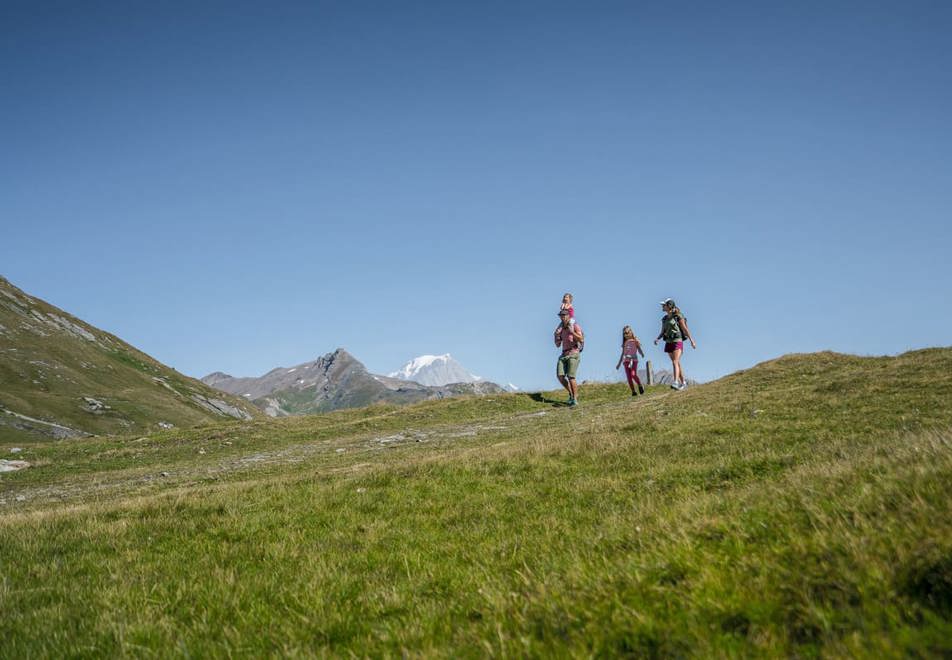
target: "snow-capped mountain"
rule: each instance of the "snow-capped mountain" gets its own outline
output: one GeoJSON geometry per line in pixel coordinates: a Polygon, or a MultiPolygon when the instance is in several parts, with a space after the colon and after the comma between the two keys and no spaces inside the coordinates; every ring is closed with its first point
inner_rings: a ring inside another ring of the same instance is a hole
{"type": "Polygon", "coordinates": [[[458,381],[437,386],[431,386],[370,373],[364,365],[342,348],[316,359],[290,368],[278,367],[259,377],[235,377],[219,372],[211,373],[202,380],[208,385],[244,398],[262,409],[270,416],[281,416],[319,413],[344,408],[360,407],[377,402],[404,404],[425,400],[457,396],[494,394],[503,391],[498,385],[484,380],[465,382],[458,381]]]}
{"type": "Polygon", "coordinates": [[[452,383],[460,383],[477,382],[483,379],[470,373],[457,361],[449,353],[441,355],[425,355],[417,357],[409,361],[399,370],[389,374],[389,377],[415,382],[430,386],[440,386],[452,383]]]}

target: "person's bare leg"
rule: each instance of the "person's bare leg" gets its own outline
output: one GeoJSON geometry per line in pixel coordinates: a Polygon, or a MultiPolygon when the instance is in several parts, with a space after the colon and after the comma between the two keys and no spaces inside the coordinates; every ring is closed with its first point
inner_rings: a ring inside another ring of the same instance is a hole
{"type": "Polygon", "coordinates": [[[672,366],[672,375],[675,385],[678,381],[678,375],[679,365],[675,357],[675,352],[668,353],[672,366]]]}
{"type": "Polygon", "coordinates": [[[568,392],[570,396],[573,396],[571,387],[570,386],[570,381],[564,376],[556,376],[561,384],[568,392]]]}
{"type": "Polygon", "coordinates": [[[676,350],[672,352],[672,360],[674,367],[675,381],[679,383],[683,383],[683,375],[680,360],[682,354],[682,350],[676,350]]]}
{"type": "Polygon", "coordinates": [[[577,397],[577,382],[575,378],[569,378],[568,380],[569,384],[568,387],[570,395],[574,401],[577,397]]]}

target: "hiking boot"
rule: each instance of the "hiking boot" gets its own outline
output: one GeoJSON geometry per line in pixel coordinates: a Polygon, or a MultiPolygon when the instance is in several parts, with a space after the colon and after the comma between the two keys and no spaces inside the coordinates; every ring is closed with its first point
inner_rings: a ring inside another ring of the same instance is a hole
{"type": "Polygon", "coordinates": [[[645,392],[643,385],[639,384],[638,387],[639,394],[642,394],[642,396],[645,392]]]}
{"type": "Polygon", "coordinates": [[[670,386],[671,389],[678,390],[680,389],[678,383],[672,383],[670,386]]]}
{"type": "Polygon", "coordinates": [[[632,390],[631,392],[631,396],[633,397],[637,396],[637,392],[636,390],[632,390]]]}
{"type": "Polygon", "coordinates": [[[570,407],[575,407],[579,404],[578,403],[576,399],[572,399],[569,404],[570,407]]]}

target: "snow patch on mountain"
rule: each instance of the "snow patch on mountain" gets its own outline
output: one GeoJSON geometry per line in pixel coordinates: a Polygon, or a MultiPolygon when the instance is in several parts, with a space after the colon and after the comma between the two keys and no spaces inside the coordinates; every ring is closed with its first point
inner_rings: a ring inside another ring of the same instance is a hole
{"type": "Polygon", "coordinates": [[[445,363],[452,357],[449,353],[441,355],[425,355],[417,357],[409,361],[399,370],[389,374],[390,377],[399,378],[405,380],[410,380],[414,375],[436,363],[445,363]]]}
{"type": "Polygon", "coordinates": [[[477,382],[484,379],[470,373],[448,353],[441,355],[423,355],[415,358],[406,363],[402,368],[389,374],[389,377],[407,381],[411,381],[430,386],[441,386],[453,383],[464,383],[477,382]]]}

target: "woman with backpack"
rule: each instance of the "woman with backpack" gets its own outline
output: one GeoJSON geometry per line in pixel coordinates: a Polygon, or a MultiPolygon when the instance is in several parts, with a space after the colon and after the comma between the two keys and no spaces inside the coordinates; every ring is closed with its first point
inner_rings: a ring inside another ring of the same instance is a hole
{"type": "Polygon", "coordinates": [[[668,298],[660,303],[665,314],[661,321],[661,331],[654,341],[655,346],[663,338],[665,342],[664,352],[668,354],[672,362],[674,382],[670,385],[672,389],[681,390],[687,387],[680,361],[683,350],[683,342],[685,338],[689,341],[693,349],[697,348],[696,343],[689,331],[685,318],[673,299],[668,298]]]}

